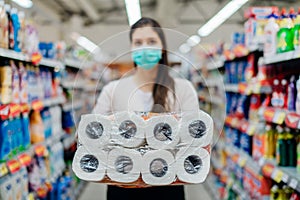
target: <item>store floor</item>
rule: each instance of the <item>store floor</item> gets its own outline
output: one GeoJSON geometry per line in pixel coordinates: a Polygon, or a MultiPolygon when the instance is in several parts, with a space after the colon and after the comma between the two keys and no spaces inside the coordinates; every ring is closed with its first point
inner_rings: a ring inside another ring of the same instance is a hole
{"type": "MultiPolygon", "coordinates": [[[[106,200],[106,186],[101,184],[93,183],[88,183],[88,184],[81,195],[79,199],[80,200],[106,200]]],[[[186,200],[199,200],[199,198],[203,199],[204,200],[212,200],[212,199],[209,194],[206,190],[204,186],[205,185],[199,184],[201,185],[193,185],[185,186],[185,190],[186,200]]]]}

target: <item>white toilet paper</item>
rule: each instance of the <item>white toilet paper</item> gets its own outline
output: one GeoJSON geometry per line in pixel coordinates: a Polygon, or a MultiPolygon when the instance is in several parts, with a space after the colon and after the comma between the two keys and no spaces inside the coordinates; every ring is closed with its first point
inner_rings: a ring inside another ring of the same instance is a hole
{"type": "Polygon", "coordinates": [[[113,131],[111,132],[111,136],[112,142],[121,145],[125,147],[137,147],[145,143],[144,135],[145,133],[145,125],[144,120],[140,117],[133,113],[123,112],[119,112],[121,113],[116,113],[114,116],[114,122],[113,131]]]}
{"type": "Polygon", "coordinates": [[[147,121],[146,122],[146,140],[149,146],[155,149],[171,149],[175,147],[178,144],[179,140],[179,126],[178,128],[179,121],[178,121],[171,115],[165,115],[163,116],[156,116],[151,118],[147,121]]]}
{"type": "Polygon", "coordinates": [[[175,173],[175,166],[174,157],[172,153],[166,150],[152,150],[143,155],[142,177],[143,181],[148,184],[151,185],[167,185],[172,183],[175,179],[176,174],[175,173]]]}
{"type": "Polygon", "coordinates": [[[115,181],[123,183],[128,183],[136,181],[139,178],[141,170],[142,157],[140,153],[134,149],[116,148],[110,151],[108,155],[107,169],[107,173],[108,177],[115,181]]]}
{"type": "Polygon", "coordinates": [[[112,124],[111,121],[104,116],[96,114],[88,114],[86,115],[82,115],[81,118],[78,128],[78,136],[79,142],[85,146],[88,149],[93,152],[97,152],[99,148],[101,148],[109,142],[110,134],[112,128],[112,124]]]}
{"type": "Polygon", "coordinates": [[[176,172],[178,179],[184,182],[197,184],[198,183],[202,183],[206,178],[209,172],[210,164],[210,155],[207,150],[206,150],[202,148],[194,148],[190,147],[192,148],[184,148],[179,150],[176,155],[176,172]]]}
{"type": "Polygon", "coordinates": [[[213,121],[211,117],[206,113],[202,111],[198,111],[196,112],[187,112],[182,114],[180,133],[180,138],[181,142],[189,146],[201,147],[209,145],[211,143],[213,135],[213,121]]]}
{"type": "Polygon", "coordinates": [[[72,168],[77,177],[83,180],[90,181],[100,181],[104,178],[106,169],[107,157],[107,153],[103,151],[99,150],[96,152],[90,153],[84,146],[80,146],[77,150],[74,157],[72,165],[72,168]]]}

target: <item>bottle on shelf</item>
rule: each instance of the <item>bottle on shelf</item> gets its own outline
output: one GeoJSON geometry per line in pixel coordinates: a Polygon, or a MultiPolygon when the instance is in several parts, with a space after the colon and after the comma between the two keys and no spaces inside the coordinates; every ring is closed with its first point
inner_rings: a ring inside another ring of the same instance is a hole
{"type": "Polygon", "coordinates": [[[290,82],[288,86],[288,93],[287,97],[288,95],[287,104],[287,109],[290,111],[295,111],[296,108],[295,107],[296,96],[295,91],[295,76],[293,76],[290,78],[290,82]]]}
{"type": "Polygon", "coordinates": [[[294,39],[293,41],[294,49],[297,49],[295,50],[299,49],[300,45],[300,9],[299,7],[298,12],[296,18],[294,20],[294,27],[293,29],[294,39]]]}
{"type": "Polygon", "coordinates": [[[278,18],[278,14],[274,12],[272,12],[272,14],[268,16],[268,22],[265,27],[264,32],[265,36],[264,49],[264,56],[267,57],[271,56],[276,54],[276,49],[277,33],[279,30],[279,26],[277,22],[278,18]]]}
{"type": "Polygon", "coordinates": [[[286,138],[286,134],[282,127],[281,126],[277,126],[277,128],[276,128],[278,133],[276,145],[276,160],[278,165],[283,166],[288,166],[288,160],[287,156],[288,154],[286,138]]]}
{"type": "Polygon", "coordinates": [[[287,9],[283,8],[281,13],[281,17],[279,23],[280,28],[278,32],[277,33],[277,53],[281,53],[290,51],[294,50],[293,39],[293,27],[294,27],[292,19],[287,15],[286,10],[287,9]]]}
{"type": "Polygon", "coordinates": [[[2,0],[0,2],[0,21],[1,25],[0,30],[0,47],[3,48],[8,49],[8,17],[6,13],[4,1],[2,0]]]}
{"type": "Polygon", "coordinates": [[[256,46],[257,45],[255,39],[256,41],[255,35],[256,37],[256,30],[257,24],[256,17],[254,13],[251,13],[248,20],[246,21],[244,25],[245,33],[245,46],[249,49],[255,48],[256,46]]]}
{"type": "Polygon", "coordinates": [[[288,156],[288,166],[293,167],[295,167],[297,164],[297,145],[295,137],[291,132],[289,128],[286,127],[286,134],[287,132],[286,137],[287,148],[288,156]]]}
{"type": "Polygon", "coordinates": [[[274,107],[279,107],[280,104],[279,103],[280,99],[279,94],[280,94],[279,81],[278,79],[274,79],[273,84],[273,90],[272,94],[271,105],[274,107]]]}

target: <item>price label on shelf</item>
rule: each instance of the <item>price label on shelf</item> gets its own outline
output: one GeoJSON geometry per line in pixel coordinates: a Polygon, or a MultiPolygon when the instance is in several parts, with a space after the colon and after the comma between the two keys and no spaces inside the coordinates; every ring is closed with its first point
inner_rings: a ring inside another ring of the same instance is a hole
{"type": "Polygon", "coordinates": [[[14,173],[18,171],[21,167],[20,162],[17,160],[11,160],[7,162],[7,166],[10,172],[10,173],[14,173]]]}
{"type": "Polygon", "coordinates": [[[284,111],[276,111],[276,113],[275,114],[272,122],[278,124],[282,124],[284,122],[286,114],[284,111]]]}
{"type": "Polygon", "coordinates": [[[41,145],[37,145],[35,148],[35,154],[38,156],[44,156],[46,152],[45,153],[46,149],[45,146],[41,145]]]}
{"type": "Polygon", "coordinates": [[[287,115],[286,114],[285,123],[288,127],[293,128],[298,128],[298,127],[300,116],[295,113],[289,113],[287,115]]]}
{"type": "Polygon", "coordinates": [[[282,180],[282,182],[287,183],[288,183],[289,177],[286,173],[283,173],[282,180]]]}
{"type": "Polygon", "coordinates": [[[240,167],[244,167],[246,163],[247,159],[247,158],[240,156],[238,162],[238,163],[240,167]]]}
{"type": "Polygon", "coordinates": [[[275,182],[280,183],[282,181],[283,173],[281,170],[277,169],[275,169],[274,171],[273,169],[273,173],[272,171],[271,177],[275,182]]]}
{"type": "Polygon", "coordinates": [[[251,124],[248,126],[247,133],[248,135],[253,136],[256,130],[257,125],[255,124],[251,124]]]}
{"type": "Polygon", "coordinates": [[[28,104],[21,104],[21,112],[24,113],[28,113],[30,110],[30,105],[28,104]]]}
{"type": "Polygon", "coordinates": [[[2,120],[3,120],[7,119],[9,115],[10,107],[9,105],[1,105],[0,108],[0,115],[2,120]]]}
{"type": "Polygon", "coordinates": [[[37,101],[33,101],[32,104],[32,109],[35,110],[39,111],[43,109],[43,102],[39,100],[35,100],[37,101]]]}
{"type": "Polygon", "coordinates": [[[296,190],[298,185],[298,181],[296,179],[292,178],[289,184],[289,188],[290,187],[296,190]]]}
{"type": "Polygon", "coordinates": [[[273,121],[275,114],[275,110],[272,108],[267,108],[264,112],[264,116],[265,120],[269,122],[273,122],[273,121]]]}
{"type": "Polygon", "coordinates": [[[19,154],[18,158],[21,164],[21,165],[26,166],[28,166],[31,162],[31,156],[27,155],[29,154],[24,153],[20,155],[19,154]]]}
{"type": "Polygon", "coordinates": [[[8,172],[8,171],[7,167],[5,163],[1,163],[3,164],[0,164],[0,177],[1,177],[7,174],[8,172]]]}
{"type": "Polygon", "coordinates": [[[267,177],[271,177],[272,174],[274,170],[274,166],[269,164],[264,164],[262,168],[262,170],[263,174],[267,177]]]}

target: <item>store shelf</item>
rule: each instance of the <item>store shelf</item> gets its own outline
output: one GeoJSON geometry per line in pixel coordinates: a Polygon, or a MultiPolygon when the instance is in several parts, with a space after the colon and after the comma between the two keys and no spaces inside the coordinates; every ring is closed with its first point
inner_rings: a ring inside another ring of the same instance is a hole
{"type": "Polygon", "coordinates": [[[264,175],[272,179],[276,182],[278,183],[282,182],[297,191],[300,192],[300,175],[297,171],[295,167],[285,167],[277,166],[276,161],[274,160],[267,159],[261,158],[258,163],[264,173],[264,175]]]}
{"type": "Polygon", "coordinates": [[[281,125],[281,124],[285,123],[286,126],[292,128],[296,129],[300,129],[300,115],[296,114],[298,113],[293,112],[283,109],[271,107],[261,107],[259,110],[258,114],[268,122],[269,122],[281,125]]]}
{"type": "Polygon", "coordinates": [[[224,61],[223,59],[219,59],[219,60],[212,61],[207,64],[207,70],[215,70],[223,67],[224,65],[224,61]]]}
{"type": "Polygon", "coordinates": [[[83,101],[77,100],[76,101],[70,102],[63,105],[63,111],[69,111],[78,109],[82,107],[83,107],[83,101]]]}
{"type": "Polygon", "coordinates": [[[18,52],[16,52],[12,50],[0,48],[0,56],[3,57],[4,57],[17,60],[29,62],[30,60],[29,56],[28,56],[25,54],[18,52]]]}
{"type": "Polygon", "coordinates": [[[85,81],[81,80],[83,81],[73,80],[75,81],[62,81],[61,83],[62,87],[66,88],[67,89],[83,89],[87,86],[86,85],[85,81]]]}
{"type": "Polygon", "coordinates": [[[43,100],[43,106],[46,107],[50,107],[56,105],[65,103],[66,100],[64,96],[59,96],[61,97],[57,97],[49,99],[43,100]]]}
{"type": "Polygon", "coordinates": [[[241,187],[239,184],[235,183],[233,183],[232,188],[233,191],[238,195],[241,200],[251,200],[251,199],[247,192],[242,188],[241,187]]]}
{"type": "Polygon", "coordinates": [[[55,68],[64,69],[65,66],[64,65],[62,62],[56,60],[44,58],[42,58],[39,64],[39,65],[48,66],[46,67],[51,67],[55,68]]]}
{"type": "Polygon", "coordinates": [[[276,63],[288,61],[294,59],[299,59],[300,57],[300,50],[295,50],[297,51],[293,51],[282,53],[277,54],[273,56],[265,57],[264,58],[264,63],[268,65],[270,64],[274,64],[276,63]]]}
{"type": "Polygon", "coordinates": [[[238,87],[239,89],[238,84],[225,84],[225,91],[230,92],[238,93],[238,87]]]}
{"type": "Polygon", "coordinates": [[[67,58],[65,59],[64,60],[65,65],[71,67],[79,69],[82,69],[90,67],[93,65],[93,62],[89,61],[76,60],[74,59],[67,58]]]}

